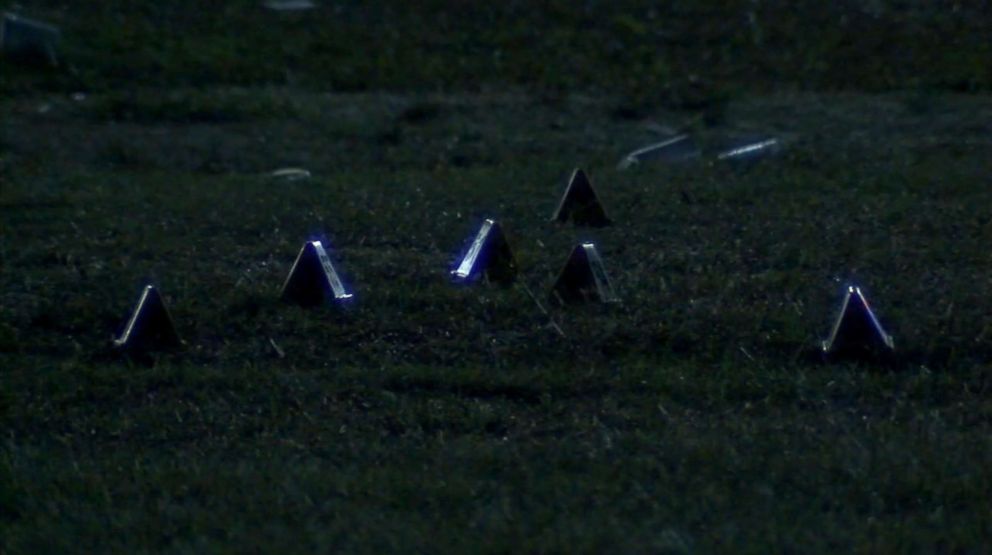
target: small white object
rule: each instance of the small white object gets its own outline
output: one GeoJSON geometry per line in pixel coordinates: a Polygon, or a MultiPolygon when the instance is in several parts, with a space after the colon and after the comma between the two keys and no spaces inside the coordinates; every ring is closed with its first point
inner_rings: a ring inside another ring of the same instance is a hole
{"type": "Polygon", "coordinates": [[[300,168],[282,168],[272,172],[270,176],[274,178],[287,180],[288,181],[294,181],[308,179],[312,176],[308,170],[300,168]]]}
{"type": "Polygon", "coordinates": [[[266,2],[265,3],[265,7],[275,11],[304,11],[316,8],[316,3],[309,0],[271,0],[266,2]]]}
{"type": "Polygon", "coordinates": [[[773,138],[765,140],[735,147],[722,152],[717,155],[717,160],[736,161],[742,161],[758,159],[764,156],[778,153],[780,149],[780,144],[777,138],[773,138]]]}
{"type": "Polygon", "coordinates": [[[618,165],[618,170],[623,170],[647,160],[659,160],[672,163],[682,162],[700,157],[700,151],[693,140],[686,133],[668,139],[664,141],[646,146],[631,152],[622,159],[618,165]]]}

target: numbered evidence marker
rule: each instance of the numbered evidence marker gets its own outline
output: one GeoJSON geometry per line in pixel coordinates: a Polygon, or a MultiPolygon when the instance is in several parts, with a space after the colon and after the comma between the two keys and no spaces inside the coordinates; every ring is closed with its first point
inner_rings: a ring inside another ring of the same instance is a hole
{"type": "Polygon", "coordinates": [[[515,279],[517,272],[517,264],[499,223],[487,218],[482,225],[471,246],[459,265],[451,274],[456,281],[467,282],[476,280],[483,276],[489,281],[502,284],[509,284],[515,279]]]}
{"type": "Polygon", "coordinates": [[[565,191],[553,216],[552,221],[562,223],[572,220],[575,224],[596,227],[609,226],[613,222],[608,218],[602,205],[588,177],[582,169],[575,169],[565,191]]]}
{"type": "Polygon", "coordinates": [[[152,285],[146,285],[121,335],[114,339],[113,343],[116,348],[128,351],[145,351],[176,348],[182,345],[176,332],[171,318],[161,296],[156,288],[152,285]]]}
{"type": "Polygon", "coordinates": [[[352,298],[352,294],[347,292],[320,241],[310,241],[305,243],[298,255],[282,288],[281,295],[283,299],[296,303],[302,306],[313,306],[321,304],[330,299],[337,302],[345,301],[352,298]]]}
{"type": "Polygon", "coordinates": [[[604,265],[593,243],[582,243],[574,248],[559,275],[552,289],[551,296],[552,301],[562,305],[567,304],[592,301],[608,303],[619,302],[606,273],[604,265]]]}
{"type": "Polygon", "coordinates": [[[822,353],[831,358],[870,358],[881,355],[891,355],[894,351],[894,343],[892,337],[885,332],[859,288],[854,286],[849,286],[838,317],[828,340],[822,342],[822,353]]]}

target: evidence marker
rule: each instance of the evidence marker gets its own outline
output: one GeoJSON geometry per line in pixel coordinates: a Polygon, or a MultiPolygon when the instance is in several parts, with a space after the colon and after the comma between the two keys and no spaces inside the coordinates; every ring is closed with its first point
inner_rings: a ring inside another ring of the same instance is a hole
{"type": "Polygon", "coordinates": [[[281,298],[288,301],[307,307],[319,305],[329,300],[337,302],[347,301],[353,297],[345,288],[320,241],[308,241],[302,247],[282,287],[281,298]]]}
{"type": "Polygon", "coordinates": [[[571,253],[552,288],[550,300],[561,305],[585,302],[591,302],[614,303],[619,301],[607,276],[604,265],[594,243],[582,243],[574,248],[571,253]]]}
{"type": "Polygon", "coordinates": [[[57,27],[43,22],[23,17],[5,11],[0,19],[0,53],[21,61],[36,61],[53,66],[58,66],[58,59],[56,53],[57,45],[61,38],[61,33],[57,27]]]}
{"type": "Polygon", "coordinates": [[[829,338],[821,343],[822,353],[829,358],[869,358],[880,355],[891,355],[895,349],[893,339],[882,327],[859,287],[849,285],[842,306],[829,338]]]}
{"type": "Polygon", "coordinates": [[[588,177],[582,169],[577,168],[573,172],[566,189],[552,218],[553,222],[565,223],[571,220],[577,225],[596,227],[610,226],[613,222],[608,218],[602,205],[588,177]]]}
{"type": "Polygon", "coordinates": [[[152,285],[147,285],[143,290],[139,299],[121,335],[113,340],[113,346],[121,350],[132,351],[145,351],[178,348],[182,343],[175,330],[172,320],[161,296],[157,289],[152,285]]]}
{"type": "Polygon", "coordinates": [[[506,285],[513,282],[517,273],[517,264],[499,223],[491,219],[486,219],[480,228],[468,251],[462,259],[458,267],[450,272],[453,278],[457,281],[465,283],[478,280],[482,276],[489,281],[506,285]]]}

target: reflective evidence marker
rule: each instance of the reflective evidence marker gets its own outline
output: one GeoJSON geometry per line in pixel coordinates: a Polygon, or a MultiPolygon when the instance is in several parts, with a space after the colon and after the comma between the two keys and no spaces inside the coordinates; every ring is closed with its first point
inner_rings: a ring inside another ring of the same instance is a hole
{"type": "Polygon", "coordinates": [[[61,37],[60,29],[48,24],[5,12],[0,23],[0,50],[5,55],[25,59],[39,60],[54,66],[59,64],[56,54],[56,47],[61,37]]]}
{"type": "Polygon", "coordinates": [[[552,221],[564,223],[570,220],[579,225],[585,225],[595,227],[600,227],[609,225],[613,222],[608,218],[592,185],[590,180],[582,169],[575,169],[557,208],[552,217],[552,221]]]}
{"type": "Polygon", "coordinates": [[[829,357],[844,357],[865,358],[874,355],[893,353],[895,348],[892,337],[885,332],[866,300],[859,287],[849,286],[840,311],[829,338],[821,344],[823,354],[829,357]]]}
{"type": "Polygon", "coordinates": [[[486,219],[480,228],[468,251],[457,268],[450,273],[455,280],[465,282],[475,280],[484,275],[487,280],[498,283],[505,284],[511,283],[515,279],[517,272],[517,267],[515,259],[499,223],[491,219],[486,219]]]}
{"type": "Polygon", "coordinates": [[[146,285],[121,335],[113,340],[114,346],[119,349],[133,351],[145,351],[180,347],[181,343],[165,304],[157,289],[152,285],[146,285]]]}
{"type": "Polygon", "coordinates": [[[349,300],[353,295],[347,292],[320,241],[309,241],[303,245],[282,288],[281,297],[286,300],[305,306],[313,306],[321,304],[328,300],[339,302],[349,300]]]}
{"type": "Polygon", "coordinates": [[[607,276],[604,265],[594,243],[582,243],[574,248],[571,253],[552,288],[551,300],[561,305],[588,301],[610,303],[619,301],[607,276]]]}

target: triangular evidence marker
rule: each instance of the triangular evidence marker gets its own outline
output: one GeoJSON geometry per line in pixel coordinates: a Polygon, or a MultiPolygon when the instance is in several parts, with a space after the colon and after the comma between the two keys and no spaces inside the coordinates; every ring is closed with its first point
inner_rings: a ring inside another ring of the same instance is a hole
{"type": "Polygon", "coordinates": [[[281,297],[286,300],[294,302],[303,306],[313,306],[321,304],[330,298],[336,301],[345,301],[352,298],[352,294],[347,292],[320,241],[308,241],[301,249],[282,288],[281,297]]]}
{"type": "Polygon", "coordinates": [[[821,343],[823,355],[841,357],[863,357],[875,354],[891,354],[894,350],[894,343],[892,337],[886,333],[868,304],[859,287],[849,286],[840,311],[829,338],[821,343]]]}
{"type": "Polygon", "coordinates": [[[591,301],[607,303],[619,302],[606,273],[604,265],[593,243],[582,243],[574,248],[565,264],[552,288],[551,299],[559,304],[566,304],[591,301]]]}
{"type": "Polygon", "coordinates": [[[613,222],[608,218],[602,205],[589,179],[583,170],[576,168],[573,173],[566,189],[553,216],[552,221],[562,223],[572,220],[575,224],[596,227],[601,227],[609,225],[613,222]]]}
{"type": "Polygon", "coordinates": [[[27,61],[34,60],[54,66],[58,66],[58,59],[56,53],[56,46],[61,38],[60,30],[55,26],[39,21],[22,17],[5,11],[0,19],[0,53],[27,61]]]}
{"type": "Polygon", "coordinates": [[[171,318],[161,296],[156,288],[152,285],[146,285],[121,335],[113,340],[114,347],[122,350],[139,351],[174,348],[179,347],[182,343],[176,332],[171,318]]]}
{"type": "Polygon", "coordinates": [[[480,228],[468,251],[457,268],[451,271],[451,275],[458,281],[465,282],[472,281],[484,275],[487,280],[503,284],[509,284],[515,279],[517,272],[517,264],[499,223],[491,219],[486,219],[480,228]]]}

